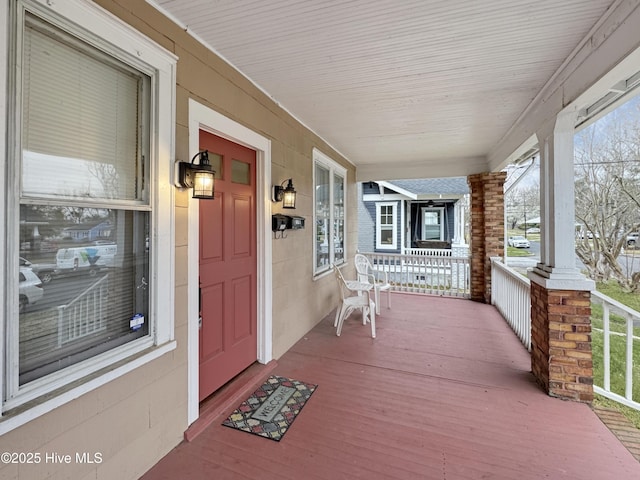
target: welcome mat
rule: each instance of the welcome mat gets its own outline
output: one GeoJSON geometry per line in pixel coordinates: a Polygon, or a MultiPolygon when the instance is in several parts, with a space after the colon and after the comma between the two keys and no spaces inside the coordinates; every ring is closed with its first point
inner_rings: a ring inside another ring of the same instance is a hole
{"type": "Polygon", "coordinates": [[[276,441],[280,441],[317,387],[317,385],[304,383],[299,381],[272,375],[221,424],[226,426],[271,439],[276,441]]]}

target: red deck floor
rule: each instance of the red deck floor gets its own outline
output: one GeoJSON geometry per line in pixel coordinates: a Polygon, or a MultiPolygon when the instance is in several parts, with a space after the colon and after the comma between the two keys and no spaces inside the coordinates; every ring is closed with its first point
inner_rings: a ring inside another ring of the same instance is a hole
{"type": "Polygon", "coordinates": [[[341,337],[334,336],[333,316],[328,316],[279,360],[273,373],[319,385],[316,391],[280,443],[221,426],[221,422],[237,405],[237,401],[192,442],[183,442],[145,475],[143,480],[170,479],[351,479],[527,479],[640,480],[640,465],[587,405],[554,399],[545,395],[532,379],[528,354],[493,306],[456,299],[394,294],[391,311],[384,308],[377,320],[377,339],[370,338],[370,328],[362,325],[357,313],[347,320],[341,337]]]}

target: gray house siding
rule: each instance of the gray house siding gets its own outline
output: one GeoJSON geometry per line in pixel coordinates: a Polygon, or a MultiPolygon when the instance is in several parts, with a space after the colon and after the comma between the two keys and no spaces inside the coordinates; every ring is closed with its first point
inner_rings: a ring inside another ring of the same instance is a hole
{"type": "Polygon", "coordinates": [[[375,245],[375,202],[363,202],[363,190],[366,190],[366,184],[358,183],[358,245],[357,247],[359,252],[373,252],[375,245]],[[372,206],[374,210],[371,210],[370,206],[372,206]]]}
{"type": "MultiPolygon", "coordinates": [[[[380,193],[378,184],[371,182],[365,182],[363,183],[359,183],[362,189],[361,194],[365,195],[370,194],[378,194],[380,193]]],[[[360,198],[362,198],[362,195],[361,196],[360,198]]]]}

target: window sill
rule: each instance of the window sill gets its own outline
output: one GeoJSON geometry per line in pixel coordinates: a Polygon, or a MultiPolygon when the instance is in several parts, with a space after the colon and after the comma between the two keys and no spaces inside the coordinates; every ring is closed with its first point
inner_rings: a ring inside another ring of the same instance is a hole
{"type": "Polygon", "coordinates": [[[13,430],[53,410],[130,372],[150,362],[175,349],[177,345],[176,341],[172,341],[160,346],[151,348],[146,352],[125,363],[89,380],[81,385],[69,389],[60,394],[41,403],[36,400],[7,411],[0,419],[0,436],[13,430]]]}
{"type": "MultiPolygon", "coordinates": [[[[329,268],[329,269],[319,272],[315,273],[313,277],[313,281],[316,281],[328,276],[333,275],[333,269],[329,268]]],[[[350,264],[346,261],[341,262],[343,263],[336,264],[337,267],[341,269],[350,264]]]]}

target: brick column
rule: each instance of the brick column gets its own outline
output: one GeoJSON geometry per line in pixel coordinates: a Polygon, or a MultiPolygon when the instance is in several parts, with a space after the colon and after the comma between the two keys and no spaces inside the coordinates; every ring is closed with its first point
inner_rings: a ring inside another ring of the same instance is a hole
{"type": "Polygon", "coordinates": [[[507,172],[474,174],[468,177],[471,194],[471,239],[470,243],[471,255],[471,299],[490,304],[491,294],[491,257],[504,255],[504,192],[503,187],[507,172]]]}
{"type": "Polygon", "coordinates": [[[537,381],[550,396],[576,401],[589,402],[593,401],[593,371],[591,341],[591,303],[589,291],[560,290],[549,290],[535,282],[531,282],[531,300],[532,342],[531,359],[532,371],[537,381]]]}

